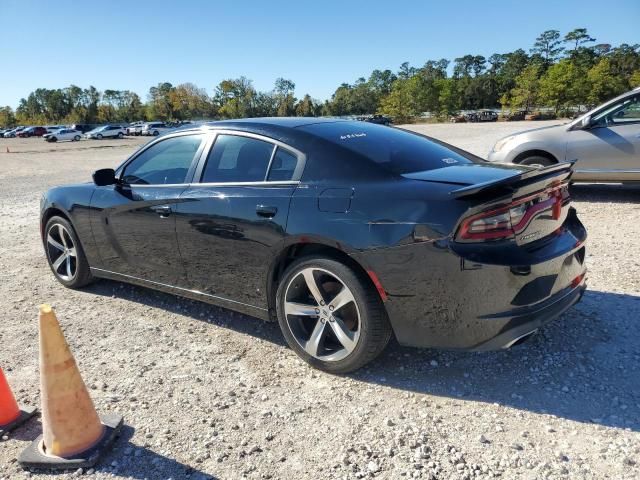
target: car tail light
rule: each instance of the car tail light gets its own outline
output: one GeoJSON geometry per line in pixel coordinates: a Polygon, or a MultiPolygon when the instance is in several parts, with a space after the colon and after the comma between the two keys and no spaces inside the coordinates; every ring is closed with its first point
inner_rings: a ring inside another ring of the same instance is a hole
{"type": "Polygon", "coordinates": [[[518,199],[507,205],[499,208],[490,210],[473,215],[463,220],[458,232],[457,238],[463,240],[491,240],[513,238],[515,234],[523,231],[528,225],[531,219],[538,213],[551,208],[553,219],[560,219],[563,204],[567,202],[569,198],[567,184],[557,185],[532,195],[518,199]]]}

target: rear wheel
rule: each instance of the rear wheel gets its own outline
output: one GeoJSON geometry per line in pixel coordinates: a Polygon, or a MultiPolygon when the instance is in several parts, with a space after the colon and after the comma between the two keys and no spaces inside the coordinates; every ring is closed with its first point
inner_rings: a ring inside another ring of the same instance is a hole
{"type": "Polygon", "coordinates": [[[277,290],[277,305],[278,321],[288,344],[301,358],[314,367],[333,373],[345,373],[356,370],[371,361],[383,351],[391,336],[391,330],[384,307],[378,294],[362,275],[336,260],[321,257],[315,258],[307,257],[294,262],[285,272],[277,290]]]}
{"type": "Polygon", "coordinates": [[[154,131],[153,134],[153,136],[157,136],[159,135],[159,131],[154,131]]]}
{"type": "Polygon", "coordinates": [[[75,137],[74,135],[74,141],[80,141],[81,138],[80,135],[76,135],[75,137]]]}
{"type": "Polygon", "coordinates": [[[57,280],[68,288],[80,288],[92,282],[92,277],[87,259],[75,231],[67,219],[54,215],[47,223],[45,227],[44,247],[49,265],[57,280]]]}
{"type": "Polygon", "coordinates": [[[554,163],[550,158],[539,155],[533,155],[523,159],[519,163],[523,165],[534,166],[542,166],[542,167],[551,165],[554,163]]]}
{"type": "Polygon", "coordinates": [[[119,132],[117,136],[119,138],[117,139],[122,139],[124,138],[124,134],[121,132],[119,132]]]}

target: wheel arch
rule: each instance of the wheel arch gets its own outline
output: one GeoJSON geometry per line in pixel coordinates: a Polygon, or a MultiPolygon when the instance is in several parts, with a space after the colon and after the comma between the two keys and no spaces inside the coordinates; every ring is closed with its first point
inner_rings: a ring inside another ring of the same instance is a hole
{"type": "Polygon", "coordinates": [[[300,241],[289,245],[282,249],[279,254],[275,257],[268,270],[266,291],[267,295],[269,315],[271,320],[276,320],[276,294],[280,280],[287,267],[300,258],[312,256],[320,256],[333,259],[347,265],[360,275],[363,280],[377,292],[385,309],[384,302],[386,295],[379,282],[375,284],[374,277],[377,281],[375,274],[362,265],[346,252],[336,247],[322,243],[316,242],[304,242],[300,241]]]}
{"type": "Polygon", "coordinates": [[[69,214],[56,206],[49,206],[44,211],[41,216],[41,236],[44,237],[44,229],[49,220],[54,216],[59,216],[65,219],[73,226],[73,223],[69,214]]]}
{"type": "Polygon", "coordinates": [[[520,153],[514,158],[513,163],[519,164],[521,162],[525,159],[532,156],[541,156],[546,158],[550,160],[555,163],[558,163],[558,159],[552,154],[545,150],[539,149],[530,149],[520,153]]]}

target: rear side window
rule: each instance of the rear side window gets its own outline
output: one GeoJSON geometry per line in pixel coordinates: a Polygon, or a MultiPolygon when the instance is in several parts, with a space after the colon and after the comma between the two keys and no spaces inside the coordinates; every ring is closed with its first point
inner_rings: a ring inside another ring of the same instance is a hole
{"type": "Polygon", "coordinates": [[[271,143],[252,138],[233,135],[218,135],[207,159],[201,181],[205,183],[232,182],[251,182],[264,181],[274,147],[271,143]]]}
{"type": "Polygon", "coordinates": [[[474,163],[471,159],[462,154],[436,142],[401,129],[372,124],[367,122],[336,122],[334,123],[320,123],[299,127],[303,130],[364,156],[392,172],[398,174],[403,174],[429,170],[455,165],[474,163]]]}
{"type": "Polygon", "coordinates": [[[290,152],[280,147],[278,147],[272,161],[267,180],[270,181],[288,181],[292,179],[294,175],[298,161],[297,156],[290,152]]]}

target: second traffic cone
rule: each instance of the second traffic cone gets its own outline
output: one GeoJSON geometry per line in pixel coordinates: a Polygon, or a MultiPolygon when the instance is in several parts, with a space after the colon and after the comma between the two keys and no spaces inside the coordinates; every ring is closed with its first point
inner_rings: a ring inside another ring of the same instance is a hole
{"type": "Polygon", "coordinates": [[[36,409],[32,407],[28,408],[20,409],[1,368],[0,369],[0,437],[6,433],[16,428],[23,423],[29,418],[35,414],[36,409]]]}
{"type": "Polygon", "coordinates": [[[122,417],[115,415],[108,415],[100,418],[97,413],[53,310],[49,305],[41,305],[39,319],[40,337],[40,367],[43,435],[24,451],[19,460],[22,465],[27,468],[67,469],[93,466],[102,452],[115,438],[122,425],[122,417]]]}

